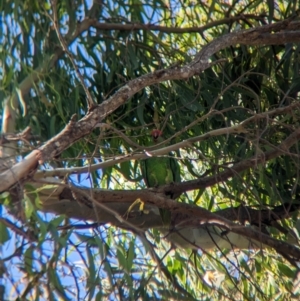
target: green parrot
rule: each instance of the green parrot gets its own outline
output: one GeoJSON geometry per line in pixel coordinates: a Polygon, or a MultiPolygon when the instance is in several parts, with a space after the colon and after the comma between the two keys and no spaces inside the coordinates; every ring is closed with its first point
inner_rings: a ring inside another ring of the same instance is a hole
{"type": "MultiPolygon", "coordinates": [[[[141,167],[142,175],[147,187],[156,187],[161,186],[172,183],[181,181],[180,174],[180,168],[178,162],[169,155],[164,157],[152,157],[148,159],[141,161],[141,167]]],[[[159,129],[154,129],[151,133],[153,146],[161,142],[162,142],[162,133],[159,129]]],[[[162,220],[165,225],[169,225],[171,220],[171,213],[167,210],[159,209],[162,220]]],[[[173,195],[169,196],[173,199],[176,199],[180,194],[178,195],[173,195]]]]}

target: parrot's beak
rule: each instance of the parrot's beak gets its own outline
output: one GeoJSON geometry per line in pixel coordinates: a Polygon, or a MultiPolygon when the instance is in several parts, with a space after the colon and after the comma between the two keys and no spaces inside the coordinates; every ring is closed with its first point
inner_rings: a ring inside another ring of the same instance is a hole
{"type": "Polygon", "coordinates": [[[155,141],[162,135],[162,131],[158,130],[159,129],[154,129],[151,133],[152,136],[154,141],[155,141]]]}

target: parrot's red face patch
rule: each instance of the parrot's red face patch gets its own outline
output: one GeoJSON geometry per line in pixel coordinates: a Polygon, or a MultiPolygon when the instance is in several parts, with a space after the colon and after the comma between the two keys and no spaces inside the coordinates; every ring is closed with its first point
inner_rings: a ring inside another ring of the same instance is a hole
{"type": "Polygon", "coordinates": [[[162,131],[158,130],[159,129],[155,129],[153,130],[152,130],[151,134],[154,140],[157,140],[159,136],[160,137],[162,135],[162,131]]]}

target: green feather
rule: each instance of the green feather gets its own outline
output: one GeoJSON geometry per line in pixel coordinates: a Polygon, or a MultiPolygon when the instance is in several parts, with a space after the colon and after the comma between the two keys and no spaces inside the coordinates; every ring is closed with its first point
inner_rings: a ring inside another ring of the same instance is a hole
{"type": "MultiPolygon", "coordinates": [[[[163,157],[152,157],[148,159],[141,161],[141,169],[144,181],[148,187],[157,187],[165,185],[176,182],[180,182],[180,168],[178,162],[173,158],[171,154],[167,156],[163,157]]],[[[171,218],[170,211],[166,210],[160,209],[160,213],[162,220],[164,224],[170,224],[171,218]]],[[[179,196],[171,196],[175,198],[179,196]]]]}

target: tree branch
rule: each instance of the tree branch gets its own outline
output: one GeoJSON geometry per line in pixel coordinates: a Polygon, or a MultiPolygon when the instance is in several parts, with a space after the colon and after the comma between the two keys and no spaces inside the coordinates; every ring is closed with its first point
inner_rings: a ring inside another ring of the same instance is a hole
{"type": "MultiPolygon", "coordinates": [[[[144,147],[132,142],[122,134],[122,138],[137,148],[138,150],[143,149],[144,153],[135,153],[135,151],[131,154],[121,156],[117,156],[103,162],[83,167],[61,168],[57,168],[54,170],[44,170],[38,171],[35,175],[36,179],[53,176],[64,176],[68,174],[77,174],[89,172],[102,169],[113,166],[117,164],[133,160],[149,159],[149,154],[152,156],[160,156],[168,154],[172,151],[175,151],[181,148],[188,147],[193,143],[200,142],[215,136],[234,134],[251,131],[246,128],[246,126],[258,120],[270,118],[272,116],[276,116],[289,113],[300,108],[299,102],[295,102],[285,107],[278,108],[268,112],[256,114],[236,125],[211,131],[202,135],[201,135],[187,139],[178,143],[157,149],[158,145],[166,145],[173,137],[165,140],[155,146],[156,149],[151,151],[152,147],[144,147]]],[[[206,118],[200,118],[199,122],[203,122],[206,118]]],[[[202,117],[206,117],[211,116],[211,114],[209,113],[202,117]]],[[[106,128],[106,124],[102,124],[101,127],[106,128]]],[[[182,131],[183,132],[188,128],[183,128],[182,131]]],[[[119,130],[117,134],[121,134],[119,130]]],[[[112,126],[108,125],[109,129],[112,126]]]]}
{"type": "Polygon", "coordinates": [[[197,189],[209,187],[219,182],[228,180],[230,178],[248,169],[257,167],[258,165],[266,162],[279,156],[287,153],[290,147],[299,141],[300,137],[300,129],[296,129],[295,131],[278,146],[273,150],[269,151],[242,161],[236,164],[224,171],[219,173],[216,173],[212,176],[207,177],[180,183],[171,184],[164,186],[163,190],[167,195],[171,192],[175,194],[197,189]]]}
{"type": "MultiPolygon", "coordinates": [[[[64,150],[83,137],[89,134],[105,118],[139,91],[148,86],[168,80],[173,80],[186,79],[198,74],[211,66],[211,63],[208,61],[211,55],[224,48],[239,43],[249,44],[254,40],[264,46],[264,41],[260,35],[265,33],[287,29],[293,18],[280,22],[240,32],[234,32],[219,38],[207,45],[199,52],[191,63],[184,66],[159,70],[142,76],[132,80],[117,91],[114,95],[91,110],[79,121],[75,122],[74,116],[68,125],[61,132],[51,139],[38,149],[40,160],[32,153],[27,156],[24,161],[28,163],[30,160],[29,166],[35,165],[51,159],[58,155],[64,150]]],[[[5,191],[24,176],[30,170],[26,170],[25,162],[21,161],[18,165],[17,169],[12,170],[11,175],[13,175],[0,186],[0,191],[5,191]]],[[[85,28],[82,25],[78,27],[82,30],[85,28]]],[[[276,41],[282,43],[285,41],[276,41]]],[[[0,176],[3,177],[3,172],[0,176]]]]}
{"type": "Polygon", "coordinates": [[[82,22],[86,23],[84,26],[97,28],[99,30],[112,30],[131,31],[144,30],[149,31],[157,31],[167,33],[175,33],[179,34],[192,33],[202,33],[206,30],[221,25],[226,24],[230,24],[237,21],[249,19],[259,20],[263,20],[265,16],[261,15],[262,16],[258,16],[251,14],[247,14],[241,15],[225,18],[220,20],[213,21],[203,26],[191,27],[174,27],[157,25],[151,24],[131,23],[127,24],[113,23],[101,23],[94,19],[87,19],[82,22]]]}
{"type": "MultiPolygon", "coordinates": [[[[105,207],[114,208],[114,212],[124,216],[131,203],[138,198],[150,207],[145,207],[150,213],[141,215],[133,212],[132,216],[128,216],[127,223],[138,227],[145,230],[152,227],[161,228],[162,226],[158,212],[154,214],[151,210],[151,205],[157,208],[161,208],[171,211],[173,216],[177,216],[181,218],[175,219],[174,227],[185,228],[196,228],[218,226],[218,227],[243,236],[250,240],[254,240],[275,249],[282,254],[286,254],[298,260],[300,259],[300,250],[296,247],[288,243],[277,240],[263,233],[252,228],[234,223],[239,217],[235,215],[230,222],[228,210],[221,210],[213,213],[203,208],[193,205],[178,202],[158,193],[154,189],[151,194],[151,189],[136,191],[125,191],[93,190],[93,202],[90,207],[85,204],[87,200],[75,208],[78,203],[73,197],[71,190],[67,189],[61,193],[60,199],[69,200],[69,204],[61,209],[63,210],[55,213],[66,214],[70,217],[84,219],[94,220],[100,223],[110,222],[117,226],[128,229],[124,223],[106,212],[105,207]],[[71,211],[78,215],[68,215],[71,211]],[[101,207],[96,206],[98,203],[102,203],[101,207]],[[156,227],[153,222],[156,217],[156,227]]],[[[255,214],[262,214],[264,223],[270,221],[287,217],[288,213],[284,214],[283,211],[286,207],[282,208],[279,206],[269,211],[270,215],[268,219],[266,211],[257,210],[255,214]]],[[[253,221],[251,221],[251,215],[254,209],[248,210],[248,219],[252,223],[256,224],[256,218],[254,214],[253,221]]],[[[42,207],[48,211],[52,204],[47,204],[47,198],[42,207]]],[[[87,189],[81,189],[83,192],[82,196],[85,196],[87,189]]],[[[299,206],[295,205],[291,210],[298,210],[299,206]]],[[[57,200],[57,208],[63,201],[57,200]]],[[[80,194],[80,189],[75,190],[80,194]]]]}

